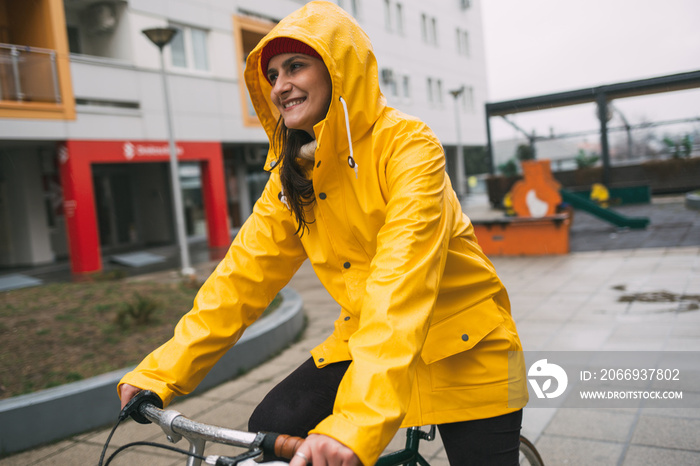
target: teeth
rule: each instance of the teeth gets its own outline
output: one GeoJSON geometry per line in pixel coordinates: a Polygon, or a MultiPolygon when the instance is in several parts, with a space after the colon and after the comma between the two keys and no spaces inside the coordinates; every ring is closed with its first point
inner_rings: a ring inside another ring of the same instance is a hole
{"type": "Polygon", "coordinates": [[[284,107],[285,109],[297,104],[299,104],[304,101],[302,100],[304,99],[298,99],[284,104],[284,107]]]}

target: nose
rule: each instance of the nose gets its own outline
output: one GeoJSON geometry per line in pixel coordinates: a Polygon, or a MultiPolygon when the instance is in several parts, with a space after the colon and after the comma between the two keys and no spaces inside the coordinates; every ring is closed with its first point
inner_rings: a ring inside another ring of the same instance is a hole
{"type": "Polygon", "coordinates": [[[289,92],[292,87],[291,82],[287,79],[280,73],[275,81],[272,89],[272,93],[281,96],[289,92]]]}

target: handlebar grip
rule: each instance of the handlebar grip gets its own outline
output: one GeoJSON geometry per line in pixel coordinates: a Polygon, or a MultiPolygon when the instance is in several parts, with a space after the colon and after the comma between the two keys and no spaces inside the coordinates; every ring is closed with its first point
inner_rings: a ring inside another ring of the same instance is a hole
{"type": "Polygon", "coordinates": [[[296,452],[305,440],[302,438],[281,434],[275,439],[274,448],[274,452],[275,456],[291,460],[294,456],[296,452]]]}
{"type": "Polygon", "coordinates": [[[124,419],[129,416],[137,422],[141,424],[150,424],[151,422],[140,411],[142,405],[147,404],[151,404],[161,409],[163,408],[163,403],[159,396],[153,392],[148,390],[142,390],[135,395],[120,412],[120,419],[124,419]]]}

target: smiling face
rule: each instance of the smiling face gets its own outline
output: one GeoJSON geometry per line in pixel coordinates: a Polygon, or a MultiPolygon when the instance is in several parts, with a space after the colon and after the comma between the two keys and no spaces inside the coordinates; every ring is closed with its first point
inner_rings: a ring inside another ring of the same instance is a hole
{"type": "Polygon", "coordinates": [[[322,60],[301,53],[285,53],[273,56],[268,63],[267,77],[272,85],[271,96],[272,101],[279,111],[287,128],[304,130],[314,138],[313,126],[325,118],[330,103],[332,88],[331,79],[327,69],[322,60]]]}

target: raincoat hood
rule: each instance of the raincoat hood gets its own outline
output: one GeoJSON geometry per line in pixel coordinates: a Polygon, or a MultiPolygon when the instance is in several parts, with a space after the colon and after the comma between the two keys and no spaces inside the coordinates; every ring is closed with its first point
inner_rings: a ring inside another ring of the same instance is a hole
{"type": "MultiPolygon", "coordinates": [[[[320,55],[329,72],[332,83],[332,98],[326,118],[314,127],[318,146],[322,146],[324,140],[332,140],[334,149],[339,153],[348,148],[348,140],[362,137],[374,124],[387,105],[379,87],[377,62],[369,38],[352,16],[333,3],[322,1],[315,1],[307,4],[278,23],[259,43],[247,57],[245,73],[245,81],[254,107],[272,145],[273,137],[279,114],[270,98],[271,86],[262,72],[260,62],[262,51],[271,40],[280,37],[292,38],[308,44],[320,55]],[[347,104],[348,121],[346,122],[343,101],[347,104]]],[[[271,170],[271,163],[278,157],[270,150],[264,169],[271,170]]]]}

